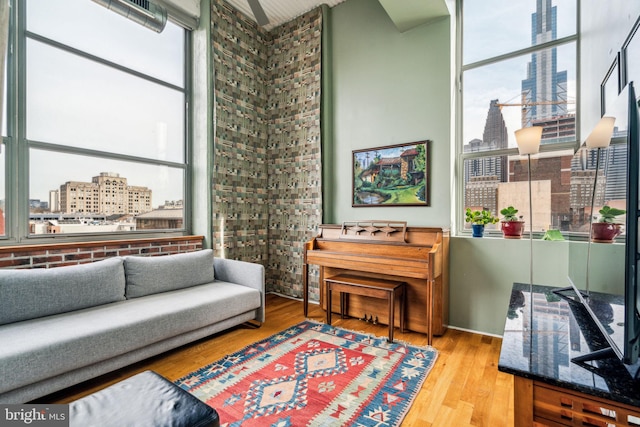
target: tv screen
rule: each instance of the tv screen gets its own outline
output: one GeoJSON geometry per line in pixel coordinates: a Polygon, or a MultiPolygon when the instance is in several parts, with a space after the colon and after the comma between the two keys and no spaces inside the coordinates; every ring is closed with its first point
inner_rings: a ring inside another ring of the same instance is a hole
{"type": "Polygon", "coordinates": [[[627,364],[635,364],[638,360],[640,353],[640,292],[638,288],[639,280],[639,244],[638,223],[639,219],[638,215],[640,196],[639,184],[640,178],[640,138],[639,107],[633,81],[627,85],[628,107],[628,128],[627,141],[628,145],[627,188],[627,213],[625,259],[625,316],[623,362],[627,364]]]}
{"type": "MultiPolygon", "coordinates": [[[[625,177],[626,191],[626,208],[624,277],[624,287],[623,306],[620,311],[616,310],[613,317],[600,320],[591,306],[597,305],[599,301],[591,299],[588,292],[584,293],[572,278],[568,277],[571,287],[558,289],[556,293],[565,298],[570,297],[564,292],[570,292],[572,300],[578,302],[584,307],[607,342],[609,347],[571,359],[577,363],[614,356],[627,365],[636,365],[640,358],[640,239],[639,231],[640,223],[639,211],[640,207],[640,107],[633,82],[630,82],[621,92],[618,98],[612,104],[607,114],[616,117],[614,137],[624,138],[627,146],[616,145],[624,150],[616,149],[618,153],[623,153],[626,157],[627,168],[625,177]]],[[[635,375],[640,374],[639,368],[635,375]]]]}

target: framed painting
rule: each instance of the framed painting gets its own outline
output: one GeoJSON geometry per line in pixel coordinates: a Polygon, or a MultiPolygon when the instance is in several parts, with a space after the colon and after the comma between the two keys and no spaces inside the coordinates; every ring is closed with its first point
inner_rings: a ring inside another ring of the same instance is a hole
{"type": "Polygon", "coordinates": [[[429,163],[430,159],[429,150],[430,141],[420,141],[416,142],[353,151],[352,207],[392,206],[429,206],[429,163]]]}

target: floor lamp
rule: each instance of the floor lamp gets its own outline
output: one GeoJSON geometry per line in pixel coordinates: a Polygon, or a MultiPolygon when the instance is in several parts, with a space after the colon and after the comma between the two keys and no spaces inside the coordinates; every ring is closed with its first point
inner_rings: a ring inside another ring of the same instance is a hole
{"type": "Polygon", "coordinates": [[[531,155],[539,153],[539,150],[543,128],[539,126],[533,126],[520,129],[514,132],[520,155],[528,155],[528,178],[529,200],[529,224],[530,230],[529,234],[530,246],[530,286],[533,286],[533,223],[531,177],[531,155]]]}
{"type": "Polygon", "coordinates": [[[585,290],[586,296],[589,296],[589,272],[590,262],[591,238],[593,220],[593,216],[597,186],[601,149],[609,147],[613,131],[615,121],[615,117],[602,117],[591,133],[585,141],[586,149],[597,149],[595,174],[591,200],[591,209],[589,215],[589,226],[586,271],[586,288],[585,290]]]}

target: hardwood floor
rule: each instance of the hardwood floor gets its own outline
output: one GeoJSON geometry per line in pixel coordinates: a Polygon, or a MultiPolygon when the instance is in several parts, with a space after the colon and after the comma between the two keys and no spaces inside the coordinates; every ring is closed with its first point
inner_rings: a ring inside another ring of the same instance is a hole
{"type": "MultiPolygon", "coordinates": [[[[513,376],[498,371],[497,366],[502,339],[450,329],[441,337],[434,337],[433,346],[440,352],[437,361],[403,422],[402,426],[453,426],[457,427],[474,426],[513,426],[513,376]]],[[[39,403],[67,403],[142,371],[150,369],[173,381],[215,360],[304,320],[302,302],[274,295],[267,295],[267,320],[259,329],[245,325],[166,353],[38,400],[39,403]]],[[[388,331],[387,325],[375,325],[356,319],[344,319],[334,316],[333,325],[386,337],[388,331]]],[[[402,333],[396,328],[394,339],[422,346],[426,345],[426,335],[412,332],[402,333]]],[[[325,321],[325,312],[316,305],[309,306],[309,318],[321,322],[325,321]]]]}

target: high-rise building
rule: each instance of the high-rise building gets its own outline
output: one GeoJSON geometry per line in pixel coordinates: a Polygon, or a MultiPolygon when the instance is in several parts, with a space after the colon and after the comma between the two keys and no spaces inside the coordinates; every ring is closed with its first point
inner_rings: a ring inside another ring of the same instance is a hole
{"type": "Polygon", "coordinates": [[[606,177],[606,183],[604,199],[605,204],[614,201],[626,200],[627,184],[627,176],[628,148],[626,144],[616,144],[610,146],[605,150],[601,150],[604,155],[604,163],[601,159],[601,165],[604,164],[604,173],[606,177]]]}
{"type": "MultiPolygon", "coordinates": [[[[571,142],[575,140],[576,119],[574,114],[568,112],[567,101],[567,71],[557,71],[557,48],[534,51],[528,64],[526,77],[521,83],[522,127],[539,126],[543,128],[542,143],[571,142]]],[[[497,183],[504,183],[526,181],[529,177],[521,172],[524,164],[518,160],[509,163],[506,156],[493,156],[475,159],[471,158],[465,161],[465,206],[497,207],[497,183]]],[[[544,202],[551,208],[544,218],[535,228],[544,229],[549,226],[565,230],[569,228],[571,221],[571,210],[566,196],[570,190],[570,180],[572,152],[536,157],[534,170],[535,174],[534,180],[551,183],[547,196],[549,200],[544,202]]],[[[482,140],[474,139],[464,146],[465,153],[479,151],[494,150],[508,147],[508,133],[500,108],[504,105],[521,105],[519,104],[501,104],[496,100],[491,100],[482,140]]],[[[552,5],[552,0],[536,0],[536,10],[531,16],[531,43],[535,46],[557,39],[557,8],[552,5]]]]}
{"type": "Polygon", "coordinates": [[[471,178],[465,185],[465,208],[470,208],[473,210],[488,210],[494,215],[498,215],[497,196],[497,190],[500,182],[496,176],[477,176],[471,178]]]}
{"type": "Polygon", "coordinates": [[[59,197],[59,191],[57,190],[50,190],[49,193],[49,208],[51,212],[59,212],[60,210],[59,197]]]}
{"type": "MultiPolygon", "coordinates": [[[[466,160],[464,165],[465,175],[465,206],[484,206],[496,214],[496,191],[498,182],[506,182],[508,178],[508,161],[506,156],[492,156],[466,160]]],[[[491,100],[485,124],[482,140],[474,139],[464,146],[464,152],[478,152],[508,148],[508,133],[504,119],[497,100],[491,100]]]]}
{"type": "MultiPolygon", "coordinates": [[[[548,48],[532,54],[527,69],[527,78],[522,81],[522,103],[527,106],[522,117],[522,127],[528,127],[532,125],[533,121],[559,117],[567,115],[567,71],[557,71],[557,48],[548,48]]],[[[531,39],[532,45],[538,45],[557,39],[557,7],[552,5],[552,0],[536,0],[536,12],[531,15],[531,39]]]]}
{"type": "MultiPolygon", "coordinates": [[[[601,150],[598,171],[598,185],[593,203],[595,207],[626,200],[627,159],[628,153],[626,144],[615,144],[601,150]]],[[[597,150],[589,150],[583,147],[574,157],[571,167],[572,171],[571,204],[575,224],[580,225],[588,222],[593,214],[589,212],[595,179],[595,173],[597,162],[597,150]]]]}
{"type": "Polygon", "coordinates": [[[60,211],[64,213],[99,213],[108,215],[121,214],[131,214],[135,215],[152,211],[152,190],[146,187],[127,185],[127,178],[121,177],[117,173],[103,172],[92,178],[92,182],[69,181],[60,186],[59,197],[60,211]]]}
{"type": "Polygon", "coordinates": [[[543,127],[543,132],[541,138],[541,144],[552,142],[556,143],[565,142],[573,142],[576,138],[576,125],[575,114],[568,114],[563,116],[558,116],[542,119],[536,119],[531,122],[531,126],[539,126],[543,127]]]}

